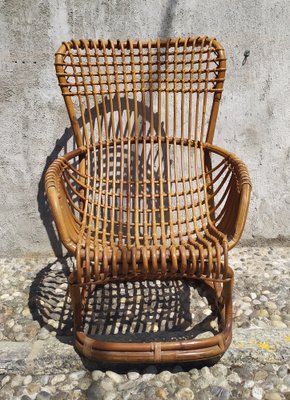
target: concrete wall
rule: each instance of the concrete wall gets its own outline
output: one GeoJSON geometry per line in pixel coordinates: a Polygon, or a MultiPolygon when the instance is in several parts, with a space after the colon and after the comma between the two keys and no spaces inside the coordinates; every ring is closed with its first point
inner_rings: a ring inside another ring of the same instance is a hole
{"type": "Polygon", "coordinates": [[[81,0],[0,0],[1,61],[0,80],[0,130],[1,138],[0,177],[1,182],[0,199],[0,255],[62,252],[54,232],[50,215],[45,202],[43,176],[48,163],[59,154],[71,134],[68,119],[54,73],[53,56],[61,41],[73,38],[148,38],[190,35],[203,35],[216,36],[226,48],[228,60],[228,72],[215,141],[242,157],[248,164],[253,183],[253,193],[250,213],[243,240],[284,237],[290,237],[290,203],[289,182],[290,174],[289,67],[290,63],[289,40],[289,26],[290,4],[288,0],[197,1],[151,0],[142,1],[124,0],[85,1],[81,0]],[[251,52],[246,64],[242,67],[243,55],[246,48],[251,52]]]}

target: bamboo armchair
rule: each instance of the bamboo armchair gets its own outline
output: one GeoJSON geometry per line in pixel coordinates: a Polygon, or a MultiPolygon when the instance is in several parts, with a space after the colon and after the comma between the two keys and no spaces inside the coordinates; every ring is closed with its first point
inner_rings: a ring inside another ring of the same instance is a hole
{"type": "Polygon", "coordinates": [[[74,132],[77,149],[55,160],[48,169],[46,176],[46,191],[53,216],[61,239],[66,248],[76,256],[76,270],[70,275],[70,289],[74,309],[75,343],[77,349],[88,358],[114,362],[177,362],[212,358],[221,355],[230,344],[232,332],[232,296],[233,272],[228,263],[228,251],[238,242],[243,230],[247,214],[251,189],[250,179],[244,163],[231,153],[212,144],[226,70],[226,60],[224,50],[216,40],[208,37],[192,37],[165,40],[145,41],[80,40],[63,43],[56,53],[55,60],[56,72],[74,132]],[[223,329],[212,338],[145,343],[131,343],[102,341],[84,334],[85,301],[92,287],[112,282],[158,279],[183,279],[203,281],[215,290],[223,329]]]}

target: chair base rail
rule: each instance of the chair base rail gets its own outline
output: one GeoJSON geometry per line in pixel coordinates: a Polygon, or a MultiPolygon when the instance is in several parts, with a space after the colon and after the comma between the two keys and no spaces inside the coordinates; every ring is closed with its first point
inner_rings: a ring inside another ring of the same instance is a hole
{"type": "Polygon", "coordinates": [[[234,275],[232,270],[229,266],[228,271],[228,280],[222,283],[214,282],[204,282],[209,286],[214,289],[216,298],[219,305],[219,318],[222,324],[222,328],[219,333],[214,336],[209,338],[205,338],[156,342],[112,342],[94,339],[88,336],[84,331],[82,324],[83,318],[86,311],[84,305],[83,299],[88,295],[88,286],[81,287],[76,285],[76,274],[74,271],[70,277],[70,290],[74,311],[75,347],[82,355],[91,360],[115,363],[164,363],[206,361],[216,358],[221,357],[230,345],[232,337],[232,292],[234,275]]]}

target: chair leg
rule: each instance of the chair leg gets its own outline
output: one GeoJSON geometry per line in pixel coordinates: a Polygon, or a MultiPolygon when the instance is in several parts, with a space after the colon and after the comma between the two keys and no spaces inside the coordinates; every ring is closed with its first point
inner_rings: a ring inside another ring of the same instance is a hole
{"type": "Polygon", "coordinates": [[[79,352],[89,359],[110,362],[114,362],[139,363],[188,362],[211,359],[219,357],[226,351],[230,344],[232,337],[232,305],[233,271],[229,266],[227,280],[219,284],[208,282],[208,285],[216,289],[216,296],[220,303],[219,311],[222,323],[222,331],[213,337],[201,339],[193,339],[170,342],[134,343],[132,342],[128,343],[110,342],[93,339],[85,334],[84,329],[83,322],[86,310],[85,303],[87,295],[91,291],[84,285],[78,285],[77,277],[77,273],[73,272],[70,277],[70,291],[74,310],[75,346],[79,352]]]}

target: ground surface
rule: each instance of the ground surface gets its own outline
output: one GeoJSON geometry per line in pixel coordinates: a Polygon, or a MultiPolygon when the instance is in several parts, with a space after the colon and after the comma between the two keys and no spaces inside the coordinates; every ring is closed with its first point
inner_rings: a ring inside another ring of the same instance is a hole
{"type": "MultiPolygon", "coordinates": [[[[46,399],[133,400],[175,399],[179,400],[196,399],[266,399],[271,400],[290,399],[290,247],[242,247],[231,251],[231,264],[235,271],[235,323],[233,343],[224,356],[216,365],[197,369],[193,365],[153,366],[109,366],[86,362],[73,350],[71,329],[72,325],[66,277],[69,271],[70,260],[24,259],[0,260],[0,399],[42,400],[46,399]]],[[[138,292],[128,297],[143,296],[146,301],[147,292],[151,290],[151,303],[147,304],[147,313],[141,319],[140,310],[124,309],[121,305],[127,303],[128,294],[124,288],[119,288],[122,300],[116,300],[113,317],[117,315],[125,322],[126,329],[122,328],[109,317],[106,329],[101,323],[93,333],[98,334],[121,332],[126,334],[136,318],[140,318],[140,333],[151,335],[165,329],[161,320],[168,319],[167,330],[173,329],[175,335],[174,326],[182,327],[191,334],[190,322],[195,318],[203,320],[209,331],[216,329],[216,320],[210,316],[207,303],[202,296],[198,303],[204,309],[201,315],[191,305],[197,293],[195,288],[185,288],[181,284],[170,287],[169,304],[158,299],[152,304],[152,299],[159,291],[158,287],[151,289],[145,286],[138,292]],[[173,304],[180,305],[178,318],[168,312],[173,304]],[[186,303],[185,294],[192,300],[188,309],[181,307],[186,303]],[[151,322],[150,315],[155,311],[155,320],[151,322]],[[129,315],[128,320],[124,319],[124,311],[129,315]]],[[[104,314],[107,308],[102,306],[97,312],[104,314]]]]}

